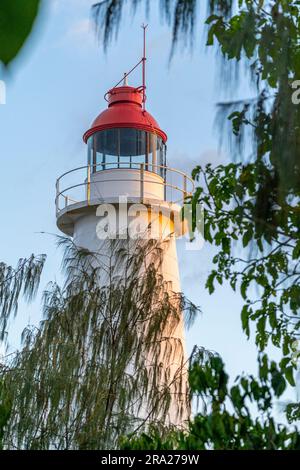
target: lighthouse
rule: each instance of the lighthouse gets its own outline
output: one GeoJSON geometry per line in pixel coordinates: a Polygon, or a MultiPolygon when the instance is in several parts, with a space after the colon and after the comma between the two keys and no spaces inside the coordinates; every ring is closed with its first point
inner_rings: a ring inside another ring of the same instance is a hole
{"type": "MultiPolygon", "coordinates": [[[[185,199],[193,191],[193,182],[187,175],[167,163],[167,136],[156,120],[146,109],[146,57],[144,44],[144,53],[141,61],[114,86],[105,95],[107,106],[96,118],[84,135],[83,140],[87,148],[87,159],[79,168],[72,168],[56,181],[56,209],[57,225],[61,232],[73,238],[75,245],[103,256],[107,255],[107,245],[103,244],[107,237],[124,239],[129,236],[135,238],[136,244],[146,235],[162,242],[167,241],[162,252],[162,261],[159,268],[162,278],[173,292],[181,292],[176,246],[176,237],[184,232],[184,221],[181,216],[181,209],[185,199]],[[128,85],[128,77],[140,64],[142,68],[142,84],[138,86],[128,85]]],[[[170,370],[170,383],[181,366],[180,381],[186,393],[188,386],[183,317],[182,314],[170,340],[179,341],[183,348],[175,358],[169,357],[163,367],[170,370]]],[[[185,423],[189,416],[189,408],[178,414],[178,398],[174,392],[170,403],[168,420],[169,424],[180,425],[185,423]]]]}

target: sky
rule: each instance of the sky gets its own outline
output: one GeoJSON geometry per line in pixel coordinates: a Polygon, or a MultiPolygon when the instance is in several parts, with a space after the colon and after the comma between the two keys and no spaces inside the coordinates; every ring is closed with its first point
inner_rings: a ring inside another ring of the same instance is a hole
{"type": "MultiPolygon", "coordinates": [[[[55,182],[57,177],[66,171],[86,164],[86,147],[81,138],[93,120],[107,106],[102,96],[140,59],[142,52],[142,22],[148,22],[147,108],[168,134],[168,165],[190,173],[194,165],[210,163],[216,165],[231,160],[224,150],[219,150],[219,139],[214,128],[217,102],[224,98],[220,93],[221,86],[214,52],[206,53],[204,45],[204,33],[200,28],[193,52],[178,49],[170,64],[171,31],[161,22],[156,0],[152,1],[148,20],[142,7],[133,18],[126,10],[116,42],[112,42],[106,54],[96,38],[90,19],[91,0],[45,0],[46,5],[30,39],[8,73],[1,77],[5,80],[7,89],[6,104],[0,106],[1,195],[0,201],[1,225],[0,260],[12,265],[20,258],[32,254],[46,253],[48,257],[41,285],[41,292],[50,280],[61,279],[60,269],[61,253],[56,247],[54,234],[58,234],[55,215],[55,182]]],[[[186,335],[187,349],[190,353],[195,344],[220,353],[226,363],[226,369],[232,377],[242,372],[257,373],[256,350],[253,339],[248,340],[242,332],[240,317],[242,302],[239,294],[226,285],[218,287],[214,295],[209,295],[205,287],[205,282],[212,265],[213,249],[206,243],[201,251],[185,251],[183,241],[178,241],[178,252],[182,289],[187,297],[201,307],[202,312],[186,335]]],[[[11,322],[9,340],[11,349],[17,345],[23,328],[29,323],[37,323],[41,320],[40,295],[30,307],[21,303],[17,318],[11,322]]],[[[234,98],[248,97],[249,91],[245,83],[234,91],[234,98]]],[[[134,74],[128,83],[140,86],[140,77],[134,74]]],[[[199,19],[200,24],[206,12],[202,10],[199,19]]]]}

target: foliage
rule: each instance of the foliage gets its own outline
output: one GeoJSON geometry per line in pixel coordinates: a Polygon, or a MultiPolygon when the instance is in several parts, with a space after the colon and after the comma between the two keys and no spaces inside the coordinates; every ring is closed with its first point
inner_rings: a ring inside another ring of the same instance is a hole
{"type": "Polygon", "coordinates": [[[2,262],[0,262],[0,340],[3,340],[6,332],[7,323],[10,315],[17,313],[19,296],[20,298],[21,294],[26,301],[31,301],[34,297],[40,284],[40,280],[46,257],[45,255],[36,256],[32,255],[26,259],[20,259],[17,264],[16,268],[9,266],[2,262]]]}
{"type": "Polygon", "coordinates": [[[13,395],[11,415],[5,429],[4,448],[31,449],[100,449],[117,447],[119,436],[135,429],[142,429],[149,420],[164,424],[170,419],[168,412],[175,400],[179,416],[189,408],[189,393],[185,384],[186,366],[181,341],[173,334],[181,320],[181,311],[185,310],[188,317],[193,316],[198,310],[180,295],[172,292],[159,273],[162,246],[153,241],[138,244],[128,241],[111,241],[101,253],[112,253],[106,256],[77,249],[71,241],[62,239],[66,249],[64,264],[67,276],[65,285],[61,287],[53,282],[44,294],[44,320],[39,329],[27,328],[23,336],[23,349],[3,368],[1,376],[9,395],[13,395]],[[147,270],[144,263],[147,258],[147,270]]]}
{"type": "MultiPolygon", "coordinates": [[[[159,0],[159,9],[161,17],[169,24],[172,24],[173,51],[179,41],[183,40],[185,44],[193,45],[193,38],[196,20],[197,8],[199,0],[159,0]]],[[[105,49],[106,49],[115,34],[116,37],[121,21],[123,10],[126,3],[124,0],[103,0],[94,4],[92,8],[93,15],[99,36],[105,49]]],[[[221,11],[228,15],[231,10],[232,0],[209,0],[208,4],[211,12],[216,11],[221,11]]],[[[150,4],[149,0],[129,0],[132,7],[132,13],[135,14],[138,6],[143,3],[146,7],[148,13],[150,9],[150,4]]]]}
{"type": "Polygon", "coordinates": [[[274,397],[280,397],[285,389],[285,382],[277,365],[273,361],[269,362],[266,355],[261,355],[259,362],[259,378],[248,376],[237,377],[232,388],[228,383],[228,376],[225,371],[222,359],[215,355],[204,355],[202,350],[194,358],[191,366],[190,377],[191,390],[203,400],[204,407],[191,422],[187,431],[167,430],[163,431],[154,427],[149,432],[127,438],[123,442],[123,449],[146,450],[176,449],[183,450],[218,450],[222,449],[231,450],[283,450],[300,449],[300,435],[296,429],[277,424],[272,416],[272,406],[274,397]]]}
{"type": "MultiPolygon", "coordinates": [[[[249,72],[250,80],[256,85],[257,97],[251,100],[227,103],[221,105],[221,128],[224,132],[224,117],[232,123],[232,131],[229,135],[232,153],[245,159],[244,154],[246,149],[250,149],[250,163],[203,169],[199,167],[194,170],[194,177],[203,184],[194,194],[194,203],[201,201],[205,207],[206,239],[217,247],[218,253],[213,260],[217,267],[210,274],[207,284],[209,291],[214,292],[214,282],[222,283],[227,280],[235,291],[238,287],[245,302],[241,313],[242,325],[246,335],[250,336],[250,323],[254,321],[256,328],[256,344],[260,350],[265,350],[269,341],[282,350],[281,370],[289,384],[294,385],[293,371],[298,364],[293,359],[293,346],[299,334],[300,291],[299,287],[300,221],[299,197],[300,193],[299,141],[300,133],[300,108],[292,101],[293,83],[297,78],[300,68],[300,50],[299,46],[300,24],[300,6],[298,1],[241,1],[234,15],[213,14],[208,19],[208,46],[215,44],[221,50],[224,63],[228,65],[244,62],[249,72]],[[242,247],[238,250],[238,240],[242,240],[242,247]]],[[[290,421],[299,419],[300,407],[299,402],[287,406],[287,416],[290,421]]]]}
{"type": "MultiPolygon", "coordinates": [[[[249,150],[251,160],[257,162],[256,171],[260,180],[256,198],[256,214],[262,221],[266,219],[266,224],[260,223],[262,229],[268,231],[268,219],[273,216],[276,205],[285,206],[287,199],[295,198],[294,205],[298,200],[300,189],[299,147],[300,129],[300,107],[293,101],[294,82],[298,77],[300,66],[300,8],[299,1],[275,0],[277,1],[239,1],[238,13],[226,19],[223,15],[212,15],[206,20],[209,27],[207,46],[216,44],[221,51],[224,63],[228,65],[244,62],[249,73],[250,81],[256,85],[256,97],[251,100],[243,100],[236,102],[222,103],[221,114],[232,123],[233,133],[229,133],[232,153],[246,160],[244,152],[249,150]]],[[[219,122],[224,133],[224,119],[219,122]]]]}
{"type": "Polygon", "coordinates": [[[34,23],[38,14],[41,0],[26,0],[25,2],[22,0],[1,0],[0,7],[0,61],[6,66],[16,57],[31,32],[34,23]]]}
{"type": "Polygon", "coordinates": [[[4,383],[0,382],[0,450],[4,449],[3,448],[2,442],[3,440],[5,429],[11,415],[12,403],[11,398],[8,394],[4,383]]]}
{"type": "Polygon", "coordinates": [[[300,245],[299,234],[300,213],[297,201],[293,200],[282,205],[273,206],[269,218],[262,220],[256,215],[256,200],[261,184],[266,184],[264,178],[268,179],[270,173],[257,168],[256,163],[246,165],[234,164],[213,168],[209,165],[204,169],[199,167],[194,170],[194,177],[201,182],[194,195],[195,200],[205,206],[205,238],[219,250],[213,261],[217,265],[208,278],[207,287],[210,293],[214,292],[215,281],[222,285],[224,280],[229,280],[232,288],[236,290],[238,286],[245,303],[242,313],[243,330],[250,336],[249,320],[254,320],[257,325],[257,344],[261,351],[265,349],[270,339],[276,347],[281,346],[285,356],[291,352],[290,346],[299,334],[299,317],[300,295],[299,286],[300,272],[299,251],[300,245]],[[241,258],[235,253],[242,253],[246,247],[250,248],[250,257],[241,258]]]}
{"type": "MultiPolygon", "coordinates": [[[[18,301],[21,295],[26,301],[31,301],[37,292],[40,282],[42,272],[46,258],[45,255],[36,256],[32,255],[26,259],[20,259],[16,268],[9,266],[2,262],[0,264],[0,342],[4,340],[8,321],[11,314],[16,315],[18,308],[18,301]]],[[[4,429],[11,415],[12,399],[4,382],[0,378],[0,450],[2,447],[2,441],[4,434],[4,429]]],[[[0,363],[0,376],[5,367],[0,363]]]]}
{"type": "Polygon", "coordinates": [[[233,164],[213,168],[209,165],[204,169],[199,167],[194,170],[194,177],[201,183],[194,194],[194,202],[203,203],[205,216],[205,238],[218,249],[213,261],[215,267],[208,277],[206,286],[211,294],[215,291],[215,285],[228,281],[234,291],[239,290],[245,302],[241,312],[242,327],[248,338],[251,331],[251,324],[255,325],[255,340],[259,350],[264,351],[270,343],[283,351],[280,367],[282,373],[290,385],[294,385],[293,372],[297,364],[294,360],[294,344],[300,333],[300,290],[299,286],[300,274],[299,250],[300,244],[300,215],[298,201],[294,199],[272,207],[269,218],[261,220],[256,211],[256,201],[260,186],[265,184],[269,176],[269,170],[258,169],[258,163],[251,163],[247,165],[233,164]]]}

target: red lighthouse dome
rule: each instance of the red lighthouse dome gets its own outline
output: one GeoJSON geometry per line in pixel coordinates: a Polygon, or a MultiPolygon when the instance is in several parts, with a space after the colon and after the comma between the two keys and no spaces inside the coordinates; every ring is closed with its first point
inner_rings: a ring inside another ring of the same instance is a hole
{"type": "Polygon", "coordinates": [[[125,84],[113,88],[104,96],[108,103],[108,108],[101,113],[93,123],[91,127],[83,136],[84,140],[88,145],[88,162],[94,172],[110,169],[139,169],[143,164],[145,169],[164,176],[166,160],[166,146],[167,136],[150,113],[145,110],[145,90],[144,86],[136,88],[125,84]]]}
{"type": "Polygon", "coordinates": [[[167,135],[159,126],[157,122],[150,113],[143,109],[142,105],[143,97],[143,91],[142,87],[137,88],[125,85],[111,89],[107,94],[108,108],[105,110],[96,118],[91,127],[83,136],[85,142],[87,142],[90,136],[100,131],[116,128],[131,128],[148,132],[153,133],[162,138],[163,142],[167,142],[167,135]]]}

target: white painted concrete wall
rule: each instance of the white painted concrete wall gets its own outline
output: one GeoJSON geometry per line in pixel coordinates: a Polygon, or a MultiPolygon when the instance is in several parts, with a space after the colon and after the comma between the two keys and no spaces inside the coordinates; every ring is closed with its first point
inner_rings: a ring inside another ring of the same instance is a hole
{"type": "MultiPolygon", "coordinates": [[[[130,197],[141,197],[141,171],[138,169],[121,169],[110,169],[96,172],[91,175],[91,199],[101,198],[108,199],[122,195],[130,197]]],[[[164,198],[164,179],[155,173],[148,171],[144,171],[144,198],[163,200],[164,198]]]]}

